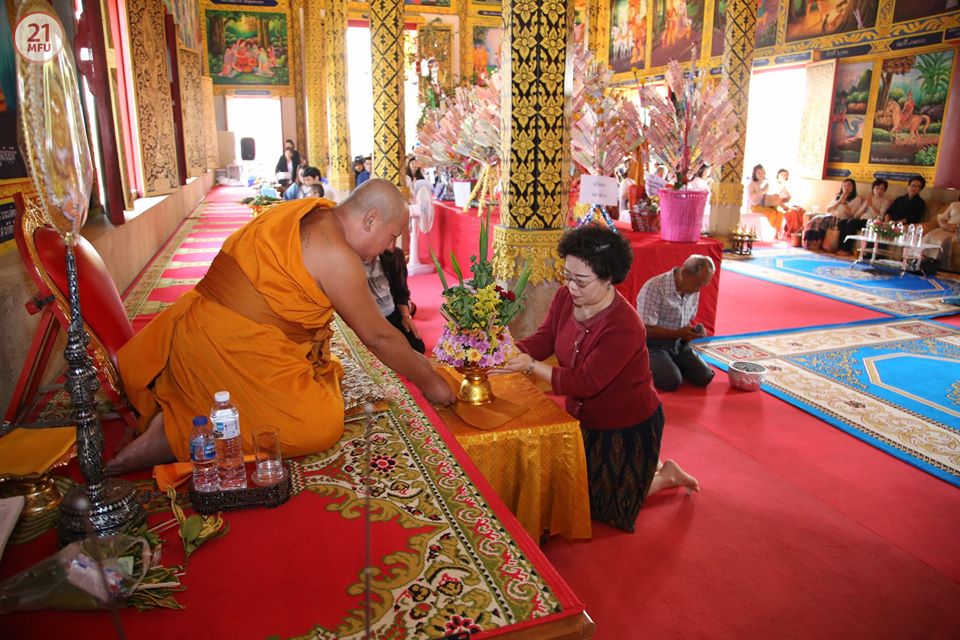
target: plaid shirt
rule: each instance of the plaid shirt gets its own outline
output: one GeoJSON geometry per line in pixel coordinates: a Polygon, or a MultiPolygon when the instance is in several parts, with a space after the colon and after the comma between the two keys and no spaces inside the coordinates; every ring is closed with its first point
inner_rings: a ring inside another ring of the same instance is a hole
{"type": "Polygon", "coordinates": [[[675,274],[678,270],[676,268],[652,278],[645,283],[638,294],[636,306],[644,324],[648,326],[657,326],[668,329],[678,329],[689,325],[692,319],[696,315],[699,299],[699,292],[683,295],[676,290],[675,274]]]}

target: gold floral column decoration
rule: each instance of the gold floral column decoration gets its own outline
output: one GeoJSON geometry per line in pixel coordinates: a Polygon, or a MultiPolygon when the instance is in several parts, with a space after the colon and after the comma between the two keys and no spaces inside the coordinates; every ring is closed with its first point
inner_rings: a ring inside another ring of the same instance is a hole
{"type": "Polygon", "coordinates": [[[404,67],[404,0],[370,0],[373,107],[373,174],[389,181],[400,187],[405,187],[403,176],[404,136],[404,99],[403,95],[404,67]]]}
{"type": "Polygon", "coordinates": [[[334,188],[339,192],[349,192],[353,187],[354,181],[347,116],[348,102],[346,87],[347,62],[346,57],[347,0],[328,0],[324,29],[326,47],[327,108],[328,112],[329,180],[334,188]]]}
{"type": "MultiPolygon", "coordinates": [[[[296,126],[296,137],[297,145],[303,145],[306,138],[306,113],[302,69],[303,64],[301,42],[301,9],[304,4],[303,0],[290,0],[288,18],[289,31],[288,46],[290,62],[289,64],[290,82],[294,97],[296,126]]],[[[309,160],[313,163],[313,159],[308,156],[309,160]]]]}
{"type": "Polygon", "coordinates": [[[326,77],[326,59],[327,53],[325,31],[325,2],[318,0],[304,3],[304,19],[303,46],[304,52],[303,67],[306,71],[306,80],[303,92],[305,99],[306,149],[309,162],[320,169],[323,174],[328,175],[329,157],[327,119],[327,85],[322,79],[326,77]]]}
{"type": "Polygon", "coordinates": [[[743,173],[749,90],[755,46],[757,0],[729,0],[726,4],[726,27],[724,35],[723,73],[729,82],[729,101],[734,107],[737,118],[738,141],[733,146],[736,155],[721,167],[718,184],[714,185],[713,202],[710,226],[714,234],[725,235],[734,230],[738,224],[743,195],[743,173]]]}
{"type": "Polygon", "coordinates": [[[544,315],[560,277],[562,266],[556,247],[567,217],[569,151],[567,123],[569,116],[569,104],[565,97],[565,71],[573,12],[574,0],[503,0],[504,36],[502,50],[502,180],[501,224],[494,231],[495,260],[494,266],[497,277],[504,280],[515,280],[524,264],[535,265],[530,281],[532,287],[526,310],[510,328],[519,336],[531,333],[544,315]]]}

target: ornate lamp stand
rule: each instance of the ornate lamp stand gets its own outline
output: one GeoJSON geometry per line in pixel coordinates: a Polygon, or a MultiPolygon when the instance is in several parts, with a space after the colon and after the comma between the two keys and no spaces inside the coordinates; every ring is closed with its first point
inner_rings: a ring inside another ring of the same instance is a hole
{"type": "Polygon", "coordinates": [[[68,365],[65,385],[75,409],[78,463],[86,481],[86,485],[77,485],[68,492],[61,504],[58,525],[58,539],[64,545],[86,537],[91,529],[99,536],[111,535],[144,524],[146,515],[137,499],[132,482],[115,478],[105,479],[102,460],[103,436],[94,398],[99,386],[95,368],[87,350],[89,339],[83,324],[75,256],[72,242],[67,241],[66,265],[71,313],[67,344],[64,354],[68,365]]]}
{"type": "Polygon", "coordinates": [[[99,536],[110,535],[145,522],[146,517],[130,482],[104,478],[102,460],[103,436],[93,397],[99,385],[95,369],[87,351],[89,340],[82,318],[74,246],[86,219],[93,178],[93,169],[73,58],[62,24],[45,0],[23,0],[18,9],[15,34],[20,112],[21,146],[48,221],[60,234],[66,244],[66,268],[71,317],[65,354],[68,365],[66,387],[75,409],[78,461],[87,484],[72,488],[61,502],[58,535],[61,543],[65,544],[88,536],[90,532],[99,536]]]}

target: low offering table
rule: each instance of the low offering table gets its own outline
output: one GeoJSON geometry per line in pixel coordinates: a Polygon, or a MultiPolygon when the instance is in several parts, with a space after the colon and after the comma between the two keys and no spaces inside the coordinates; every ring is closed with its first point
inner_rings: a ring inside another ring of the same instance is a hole
{"type": "MultiPolygon", "coordinates": [[[[546,532],[562,536],[568,540],[590,538],[591,528],[586,462],[579,422],[540,391],[528,377],[520,373],[491,376],[490,382],[496,397],[524,406],[527,410],[494,429],[482,430],[470,425],[458,416],[453,409],[441,409],[439,413],[445,425],[530,536],[537,540],[546,532]]],[[[454,377],[460,375],[449,370],[454,377]]]]}
{"type": "Polygon", "coordinates": [[[935,250],[938,256],[941,249],[940,245],[927,243],[911,244],[903,242],[903,236],[893,237],[871,237],[864,235],[852,235],[845,238],[857,241],[858,245],[857,257],[851,266],[864,262],[874,267],[899,270],[901,274],[918,270],[917,265],[924,251],[929,250],[935,250]],[[891,259],[896,249],[901,249],[900,260],[891,259]],[[868,244],[872,244],[872,248],[868,249],[868,244]],[[877,257],[879,251],[881,258],[877,257]]]}

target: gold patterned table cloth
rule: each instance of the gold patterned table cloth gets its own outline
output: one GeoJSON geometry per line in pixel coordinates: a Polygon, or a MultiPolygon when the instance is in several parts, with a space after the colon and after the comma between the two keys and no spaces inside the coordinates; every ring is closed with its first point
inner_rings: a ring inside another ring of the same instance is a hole
{"type": "Polygon", "coordinates": [[[511,374],[490,377],[495,396],[526,406],[528,410],[496,429],[487,431],[470,426],[448,408],[439,410],[439,414],[448,428],[492,487],[534,540],[540,539],[544,531],[561,535],[568,540],[591,538],[591,529],[586,462],[583,442],[578,421],[552,401],[523,374],[511,374]]]}

